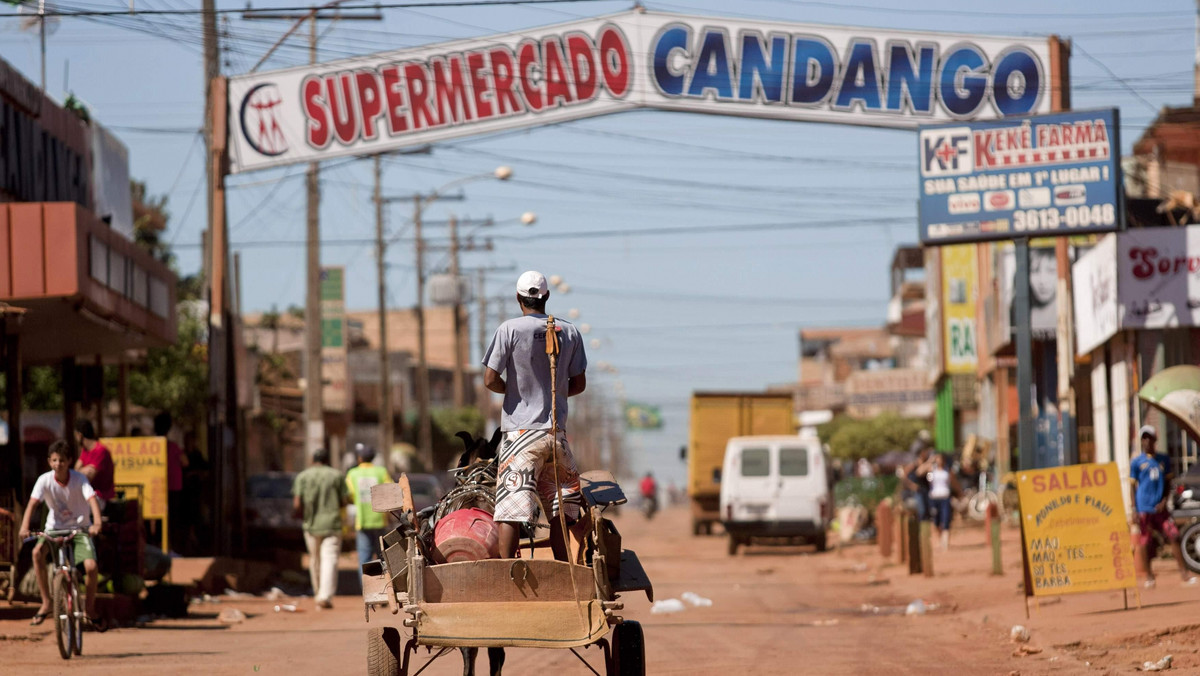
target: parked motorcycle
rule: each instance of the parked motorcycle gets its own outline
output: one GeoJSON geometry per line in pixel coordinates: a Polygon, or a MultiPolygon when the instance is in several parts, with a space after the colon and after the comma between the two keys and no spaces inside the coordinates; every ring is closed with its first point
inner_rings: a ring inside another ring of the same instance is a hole
{"type": "Polygon", "coordinates": [[[1188,473],[1175,479],[1172,484],[1168,504],[1171,516],[1180,531],[1180,542],[1185,564],[1192,573],[1200,573],[1200,464],[1191,468],[1188,473]]]}

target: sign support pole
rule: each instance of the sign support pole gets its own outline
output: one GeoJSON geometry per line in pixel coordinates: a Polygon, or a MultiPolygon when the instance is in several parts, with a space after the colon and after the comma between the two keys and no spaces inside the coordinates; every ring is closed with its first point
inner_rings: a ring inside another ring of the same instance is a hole
{"type": "Polygon", "coordinates": [[[1032,379],[1033,375],[1031,317],[1030,310],[1029,237],[1015,238],[1015,268],[1014,291],[1015,336],[1017,359],[1018,421],[1019,469],[1023,471],[1035,468],[1035,433],[1032,415],[1032,379]]]}

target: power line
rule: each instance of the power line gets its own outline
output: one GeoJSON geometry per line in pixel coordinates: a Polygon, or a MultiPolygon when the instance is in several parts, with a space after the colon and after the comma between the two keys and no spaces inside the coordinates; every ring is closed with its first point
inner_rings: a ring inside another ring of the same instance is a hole
{"type": "MultiPolygon", "coordinates": [[[[338,11],[353,10],[370,10],[420,8],[475,7],[607,2],[612,0],[446,0],[441,2],[414,2],[386,3],[366,5],[343,5],[337,8],[338,11]]],[[[120,17],[202,15],[204,11],[200,9],[121,10],[103,10],[84,9],[80,10],[49,10],[37,15],[48,17],[120,17]]],[[[273,13],[303,12],[309,13],[320,9],[310,6],[264,8],[262,11],[273,13]]],[[[213,9],[215,15],[253,13],[253,9],[243,8],[239,9],[213,9]]],[[[0,18],[29,18],[29,13],[0,13],[0,18]]]]}

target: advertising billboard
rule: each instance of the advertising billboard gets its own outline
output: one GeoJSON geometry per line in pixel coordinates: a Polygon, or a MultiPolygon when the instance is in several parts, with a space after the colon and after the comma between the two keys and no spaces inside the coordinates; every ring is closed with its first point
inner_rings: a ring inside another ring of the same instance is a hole
{"type": "Polygon", "coordinates": [[[1018,119],[950,124],[921,128],[918,138],[919,172],[919,217],[921,241],[927,245],[1009,239],[1022,236],[1041,237],[1107,232],[1120,229],[1122,218],[1119,130],[1117,109],[1050,114],[1018,119]]]}
{"type": "Polygon", "coordinates": [[[1074,322],[1076,334],[1076,353],[1080,355],[1088,353],[1101,345],[1118,331],[1118,286],[1116,266],[1117,242],[1119,234],[1113,234],[1106,237],[1071,266],[1074,292],[1074,322]]]}
{"type": "Polygon", "coordinates": [[[974,374],[978,364],[978,347],[976,326],[977,316],[976,300],[978,295],[978,264],[974,244],[959,244],[942,248],[942,309],[944,338],[945,372],[951,374],[974,374]]]}
{"type": "Polygon", "coordinates": [[[371,154],[478,134],[544,125],[641,108],[910,129],[929,122],[999,118],[1049,112],[1052,86],[1048,38],[979,36],[688,16],[639,10],[498,35],[452,41],[314,65],[232,77],[229,81],[229,120],[232,173],[344,156],[371,154]]]}

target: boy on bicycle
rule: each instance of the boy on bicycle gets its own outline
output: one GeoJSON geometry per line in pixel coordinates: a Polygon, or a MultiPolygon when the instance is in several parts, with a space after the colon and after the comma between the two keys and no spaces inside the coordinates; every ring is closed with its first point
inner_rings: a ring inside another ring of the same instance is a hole
{"type": "MultiPolygon", "coordinates": [[[[49,510],[44,531],[87,529],[75,535],[73,542],[75,564],[83,563],[86,574],[85,624],[90,624],[95,614],[95,598],[98,574],[94,548],[90,536],[99,534],[101,527],[101,515],[99,503],[95,492],[85,476],[70,468],[75,457],[70,446],[65,440],[57,440],[50,446],[48,456],[51,471],[40,476],[34,486],[29,503],[25,510],[19,533],[21,539],[29,538],[31,516],[40,502],[45,502],[49,510]]],[[[52,613],[46,559],[51,548],[43,535],[33,550],[33,562],[41,598],[41,606],[30,624],[39,625],[52,613]]]]}

